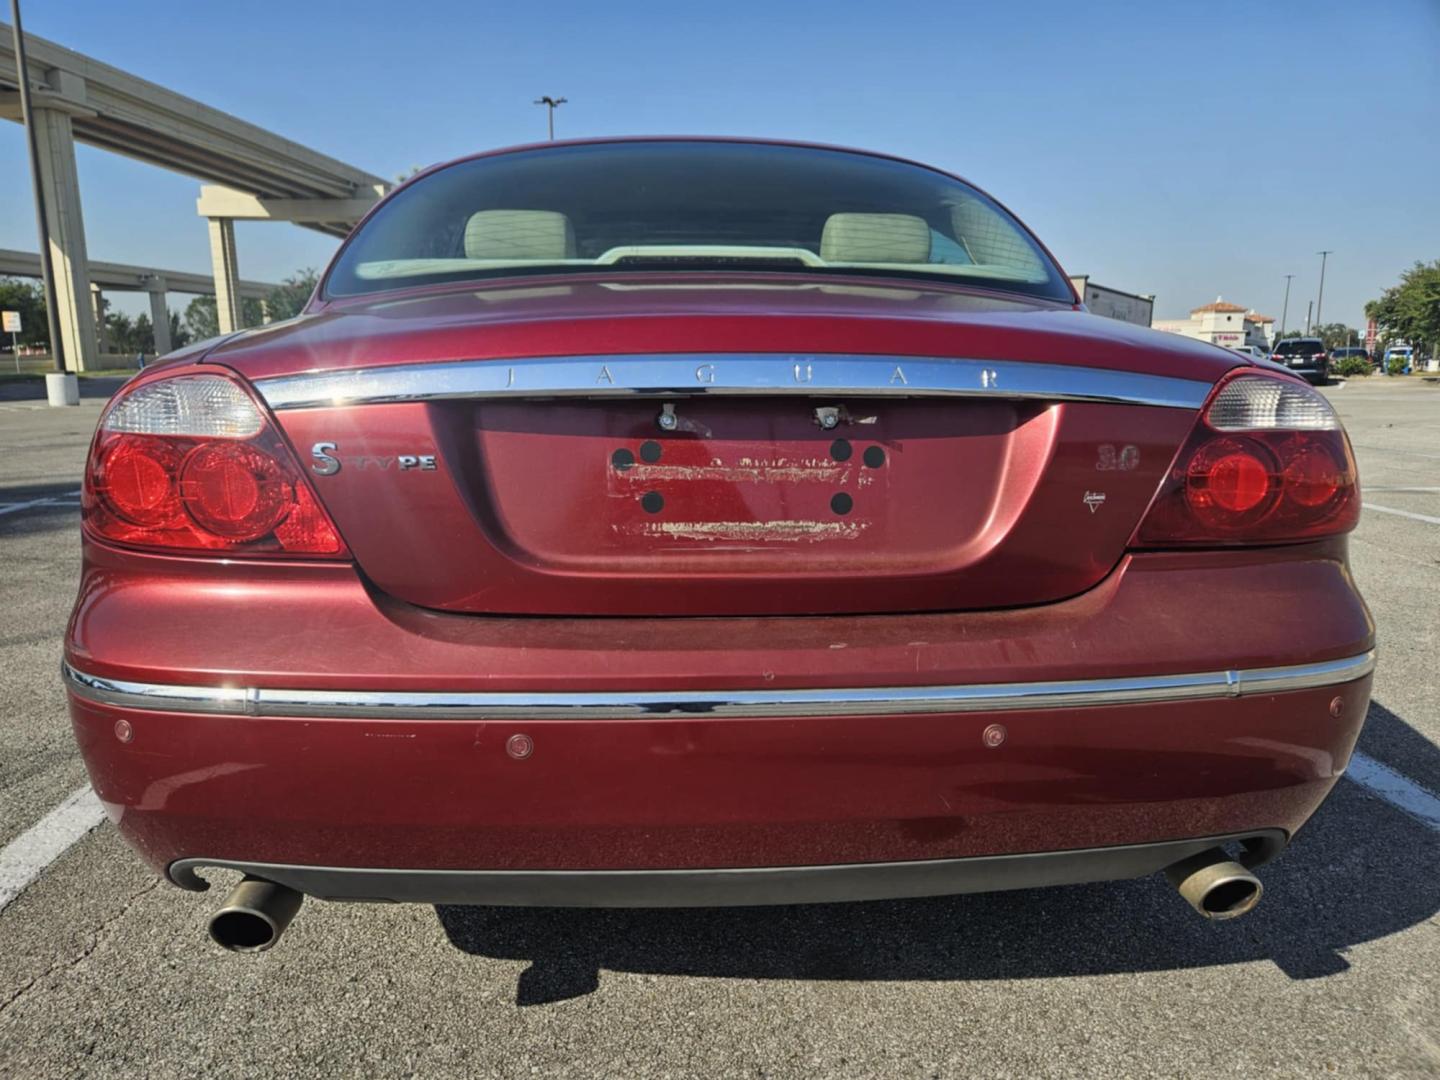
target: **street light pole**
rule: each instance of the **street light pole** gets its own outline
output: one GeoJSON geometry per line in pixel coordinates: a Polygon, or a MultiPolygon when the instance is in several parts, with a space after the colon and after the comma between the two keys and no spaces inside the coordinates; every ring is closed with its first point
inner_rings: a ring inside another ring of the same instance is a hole
{"type": "Polygon", "coordinates": [[[1321,323],[1321,311],[1323,300],[1323,291],[1326,261],[1332,250],[1318,251],[1322,258],[1322,267],[1320,277],[1318,296],[1315,307],[1315,321],[1317,328],[1321,323]]]}
{"type": "Polygon", "coordinates": [[[35,132],[19,0],[11,0],[12,28],[22,120],[26,133],[34,196],[43,286],[45,294],[48,328],[53,362],[57,374],[66,372],[63,344],[59,331],[54,272],[49,239],[49,232],[43,194],[43,185],[37,139],[35,132]]]}
{"type": "Polygon", "coordinates": [[[553,141],[555,137],[554,132],[554,110],[568,101],[563,97],[556,98],[546,94],[532,103],[536,105],[545,105],[547,109],[548,135],[549,140],[553,141]]]}
{"type": "Polygon", "coordinates": [[[1284,302],[1282,309],[1282,317],[1280,329],[1280,336],[1283,337],[1286,329],[1286,324],[1288,313],[1288,299],[1290,294],[1291,284],[1294,274],[1284,274],[1286,282],[1284,302]]]}

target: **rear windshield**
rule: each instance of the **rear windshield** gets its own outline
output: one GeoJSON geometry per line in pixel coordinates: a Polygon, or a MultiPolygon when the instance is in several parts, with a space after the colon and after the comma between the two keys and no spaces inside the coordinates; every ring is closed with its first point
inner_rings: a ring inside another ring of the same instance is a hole
{"type": "Polygon", "coordinates": [[[436,281],[492,278],[538,273],[615,274],[643,270],[758,270],[827,275],[862,274],[968,282],[1069,302],[1073,297],[1057,268],[1013,218],[977,190],[930,169],[862,154],[783,146],[675,141],[561,146],[474,159],[441,169],[400,191],[352,236],[329,271],[325,292],[331,296],[362,294],[436,281]]]}
{"type": "Polygon", "coordinates": [[[1290,339],[1279,342],[1275,348],[1275,352],[1280,355],[1310,355],[1324,351],[1322,343],[1314,339],[1290,339]]]}

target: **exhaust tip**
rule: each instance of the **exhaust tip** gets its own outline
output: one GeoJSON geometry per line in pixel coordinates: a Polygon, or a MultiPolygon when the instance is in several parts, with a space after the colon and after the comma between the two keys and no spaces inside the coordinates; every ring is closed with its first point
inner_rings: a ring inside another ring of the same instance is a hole
{"type": "Polygon", "coordinates": [[[1247,873],[1243,878],[1228,879],[1212,886],[1202,895],[1201,904],[1204,914],[1213,919],[1233,918],[1247,913],[1257,905],[1263,890],[1259,881],[1247,873]]]}
{"type": "Polygon", "coordinates": [[[281,932],[270,920],[255,912],[242,910],[223,910],[211,918],[209,932],[214,942],[231,951],[240,952],[262,951],[271,947],[279,937],[281,932]]]}
{"type": "Polygon", "coordinates": [[[301,894],[285,886],[259,878],[246,876],[230,893],[221,908],[209,921],[210,937],[223,948],[236,952],[258,952],[267,950],[277,942],[297,912],[303,898],[301,894]]]}
{"type": "Polygon", "coordinates": [[[1214,848],[1181,861],[1165,870],[1167,878],[1191,907],[1207,919],[1222,920],[1239,917],[1253,910],[1262,896],[1263,887],[1259,879],[1242,865],[1230,859],[1222,849],[1214,848]]]}

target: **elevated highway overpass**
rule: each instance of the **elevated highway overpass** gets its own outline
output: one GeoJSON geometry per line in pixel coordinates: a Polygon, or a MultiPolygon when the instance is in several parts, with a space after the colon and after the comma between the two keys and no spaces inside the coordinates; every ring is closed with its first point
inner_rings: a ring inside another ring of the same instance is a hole
{"type": "MultiPolygon", "coordinates": [[[[58,322],[69,365],[78,369],[96,366],[98,342],[91,285],[95,266],[87,257],[74,147],[77,140],[206,181],[197,209],[208,221],[213,267],[213,290],[222,333],[241,326],[241,297],[246,294],[239,275],[233,223],[238,218],[286,221],[341,237],[387,188],[381,178],[117,68],[27,33],[25,39],[35,124],[56,281],[58,322]]],[[[17,66],[10,25],[0,22],[0,118],[20,120],[17,66]]]]}
{"type": "MultiPolygon", "coordinates": [[[[101,299],[104,291],[145,292],[149,294],[156,349],[161,355],[171,349],[167,296],[170,292],[198,295],[214,294],[214,282],[210,275],[91,260],[87,264],[95,317],[99,319],[102,310],[101,299]]],[[[0,277],[19,277],[40,278],[42,261],[37,253],[0,248],[0,277]]],[[[237,279],[238,297],[258,299],[263,303],[275,284],[237,279]]]]}

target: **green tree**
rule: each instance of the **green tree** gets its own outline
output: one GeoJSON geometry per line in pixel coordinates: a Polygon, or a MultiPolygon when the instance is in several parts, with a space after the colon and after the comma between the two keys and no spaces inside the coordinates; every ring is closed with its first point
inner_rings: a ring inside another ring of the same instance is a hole
{"type": "Polygon", "coordinates": [[[1419,351],[1440,346],[1440,259],[1427,264],[1418,261],[1402,275],[1399,284],[1385,291],[1380,298],[1367,303],[1365,309],[1367,317],[1375,320],[1386,340],[1409,343],[1419,351]]]}
{"type": "Polygon", "coordinates": [[[192,340],[200,341],[219,336],[217,309],[215,297],[202,295],[192,299],[186,307],[184,315],[184,323],[192,340]]]}
{"type": "Polygon", "coordinates": [[[286,279],[269,293],[266,300],[272,320],[289,319],[299,314],[313,293],[318,282],[318,272],[313,268],[305,268],[286,279]]]}
{"type": "Polygon", "coordinates": [[[136,337],[134,322],[129,316],[123,313],[110,310],[109,301],[105,299],[103,316],[107,332],[107,353],[123,355],[132,354],[136,351],[134,344],[136,337]]]}
{"type": "Polygon", "coordinates": [[[133,335],[125,354],[136,353],[144,353],[151,356],[155,355],[154,329],[148,314],[143,312],[135,317],[133,325],[133,335]]]}
{"type": "Polygon", "coordinates": [[[1310,336],[1320,337],[1327,350],[1363,343],[1363,335],[1352,328],[1342,323],[1332,323],[1314,326],[1310,336]]]}
{"type": "Polygon", "coordinates": [[[1305,337],[1310,338],[1320,338],[1327,350],[1363,343],[1363,335],[1354,329],[1342,323],[1332,323],[1313,326],[1308,332],[1302,329],[1289,330],[1277,336],[1277,340],[1289,339],[1305,337]]]}
{"type": "Polygon", "coordinates": [[[190,343],[191,337],[189,330],[185,324],[181,313],[173,311],[167,311],[170,327],[170,337],[172,349],[179,349],[190,343]]]}
{"type": "MultiPolygon", "coordinates": [[[[197,342],[218,336],[220,332],[218,320],[216,300],[214,296],[204,295],[193,298],[185,309],[184,322],[188,340],[197,342]]],[[[242,301],[242,320],[245,326],[259,326],[263,320],[260,301],[245,297],[242,301]]]]}
{"type": "MultiPolygon", "coordinates": [[[[48,348],[48,329],[46,307],[43,289],[31,281],[9,278],[0,278],[0,310],[21,312],[22,330],[18,337],[19,344],[48,348]]],[[[9,335],[3,335],[7,346],[10,340],[9,335]]]]}
{"type": "Polygon", "coordinates": [[[199,341],[214,337],[219,334],[216,301],[213,296],[197,296],[190,301],[184,312],[184,324],[192,340],[199,341]]]}

